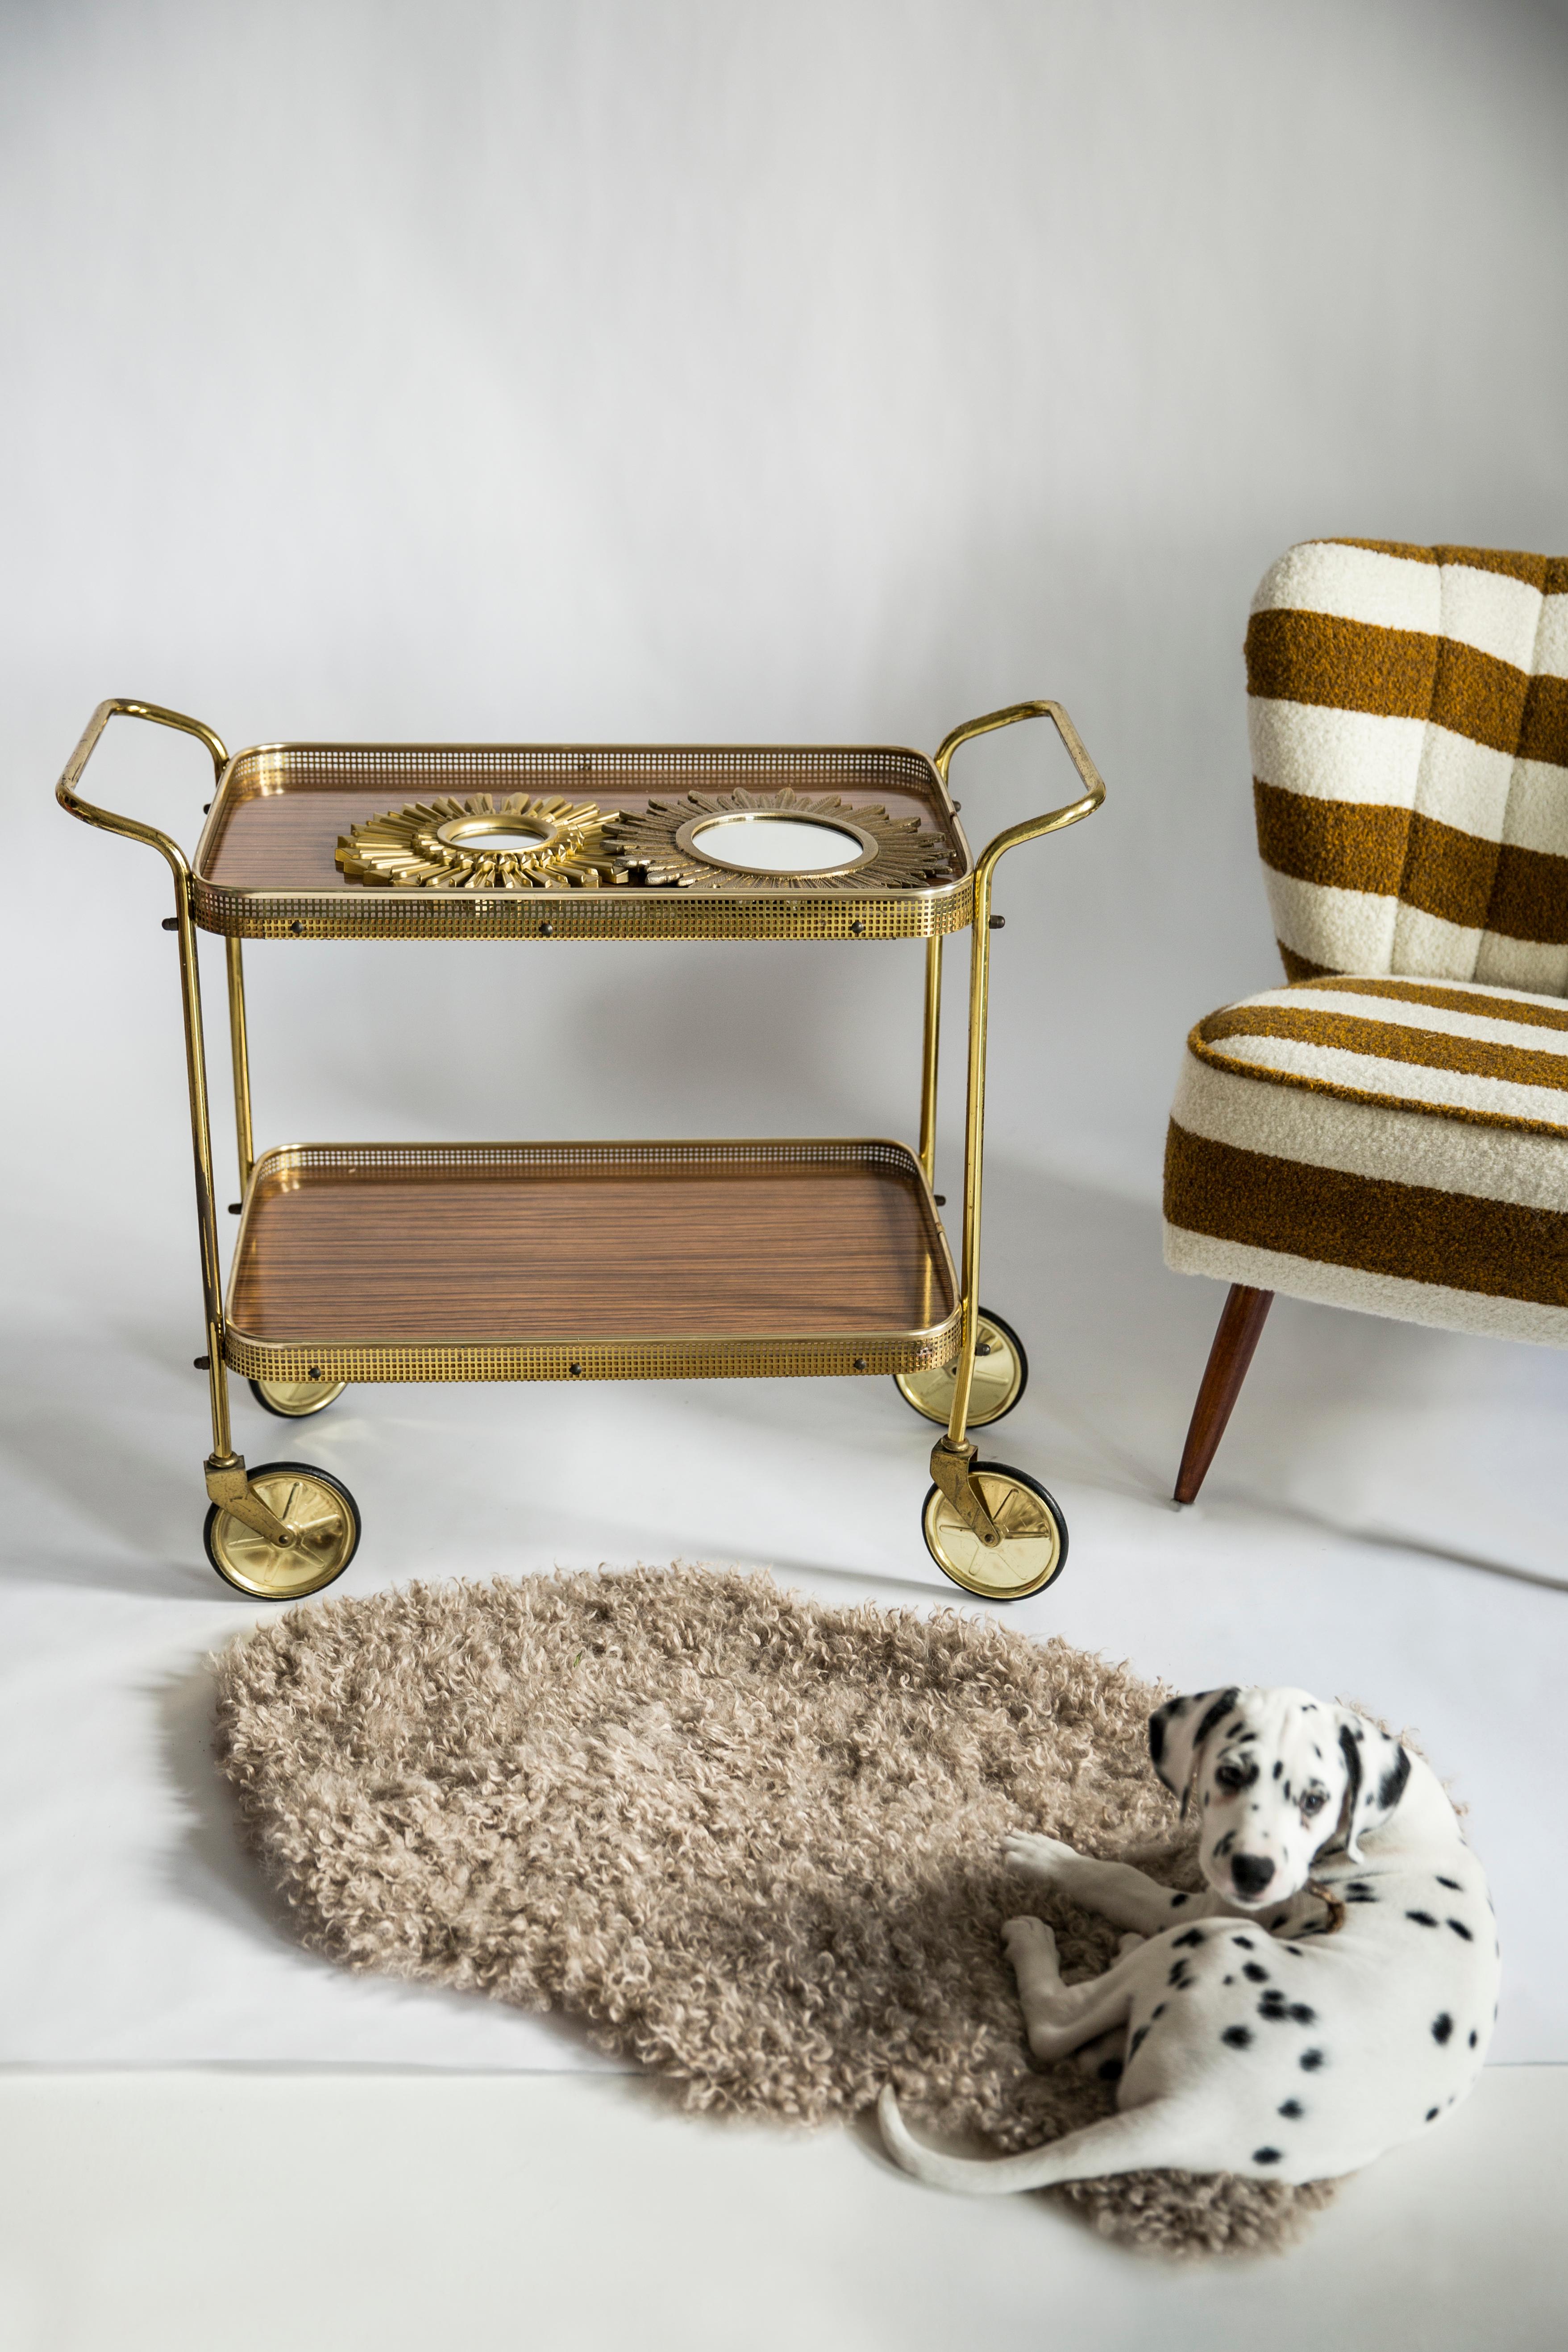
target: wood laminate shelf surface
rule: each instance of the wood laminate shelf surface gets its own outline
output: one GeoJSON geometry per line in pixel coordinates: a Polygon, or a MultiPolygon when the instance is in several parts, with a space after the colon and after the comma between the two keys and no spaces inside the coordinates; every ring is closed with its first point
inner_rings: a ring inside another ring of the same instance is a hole
{"type": "Polygon", "coordinates": [[[401,1163],[355,1162],[343,1146],[337,1165],[290,1164],[290,1154],[273,1155],[258,1169],[230,1281],[229,1320],[235,1331],[266,1342],[316,1338],[342,1342],[532,1341],[921,1332],[944,1320],[955,1305],[951,1268],[917,1164],[900,1147],[832,1146],[858,1159],[714,1160],[714,1147],[650,1148],[647,1160],[595,1164],[521,1156],[572,1147],[511,1147],[521,1156],[496,1164],[452,1165],[442,1147],[408,1147],[401,1163]]]}
{"type": "Polygon", "coordinates": [[[700,750],[691,765],[662,766],[668,753],[626,747],[550,757],[548,767],[529,752],[392,750],[300,746],[239,754],[217,798],[195,861],[198,879],[226,888],[385,895],[377,887],[346,877],[334,863],[338,840],[356,824],[412,802],[489,793],[497,802],[514,791],[593,802],[605,813],[640,814],[652,798],[675,799],[686,793],[768,792],[787,785],[803,793],[840,797],[847,808],[879,805],[894,817],[921,819],[946,838],[963,869],[962,844],[948,823],[937,778],[919,755],[895,751],[782,751],[759,767],[756,757],[700,750]]]}

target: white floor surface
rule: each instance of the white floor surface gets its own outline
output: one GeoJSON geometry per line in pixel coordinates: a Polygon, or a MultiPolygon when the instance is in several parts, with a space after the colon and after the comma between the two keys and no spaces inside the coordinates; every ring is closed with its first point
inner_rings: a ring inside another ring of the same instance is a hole
{"type": "Polygon", "coordinates": [[[0,2343],[20,2352],[425,2352],[425,2347],[517,2346],[554,2352],[634,2345],[652,2352],[930,2352],[967,2346],[1085,2347],[1085,2352],[1552,2352],[1568,2337],[1568,2283],[1554,2250],[1568,2139],[1568,2074],[1557,2069],[1490,2069],[1469,2104],[1432,2137],[1394,2153],[1342,2195],[1290,2253],[1179,2267],[1111,2248],[1041,2198],[963,2200],[920,2189],[892,2171],[866,2130],[806,2132],[688,2119],[631,2080],[198,2073],[0,2080],[0,2343]]]}
{"type": "MultiPolygon", "coordinates": [[[[542,2081],[604,2067],[569,2027],[455,1996],[343,1975],[299,1950],[235,1845],[207,1748],[209,1654],[258,1613],[216,1581],[200,1555],[205,1383],[193,1372],[187,1201],[98,1193],[85,1157],[28,1208],[38,1248],[18,1269],[16,1348],[3,1398],[5,1558],[0,1587],[0,2064],[11,2185],[0,2198],[9,2347],[195,2344],[220,2314],[227,2344],[401,2345],[491,2325],[538,2344],[685,2343],[945,2345],[993,2321],[1095,2346],[1163,2341],[1449,2345],[1551,2345],[1559,2266],[1552,2179],[1568,2124],[1568,1916],[1560,1866],[1568,1772],[1561,1733],[1568,1360],[1280,1302],[1202,1506],[1178,1514],[1167,1491],[1219,1295],[1162,1273],[1153,1211],[1000,1162],[991,1193],[985,1295],[1026,1333],[1035,1367],[1028,1396],[985,1449],[1044,1476],[1067,1509],[1072,1549],[1061,1581],[1008,1621],[1099,1650],[1184,1687],[1253,1678],[1357,1697],[1417,1735],[1462,1801],[1498,1901],[1507,1971],[1493,2068],[1442,2143],[1394,2155],[1352,2188],[1289,2263],[1167,2274],[1104,2247],[1040,2204],[959,2206],[893,2179],[863,2134],[780,2135],[677,2120],[629,2080],[542,2081]]],[[[364,1514],[363,1549],[339,1589],[677,1557],[754,1563],[826,1598],[968,1607],[930,1565],[917,1529],[930,1434],[885,1381],[359,1390],[311,1424],[268,1420],[237,1391],[238,1441],[252,1459],[313,1458],[346,1478],[364,1514]]]]}

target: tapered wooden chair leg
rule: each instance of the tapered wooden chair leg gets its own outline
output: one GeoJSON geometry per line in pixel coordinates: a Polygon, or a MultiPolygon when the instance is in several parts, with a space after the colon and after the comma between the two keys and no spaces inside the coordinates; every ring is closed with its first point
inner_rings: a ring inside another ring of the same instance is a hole
{"type": "Polygon", "coordinates": [[[1196,1498],[1236,1403],[1274,1297],[1273,1292],[1236,1285],[1231,1287],[1218,1324],[1191,1421],[1174,1490],[1174,1499],[1184,1506],[1196,1498]]]}

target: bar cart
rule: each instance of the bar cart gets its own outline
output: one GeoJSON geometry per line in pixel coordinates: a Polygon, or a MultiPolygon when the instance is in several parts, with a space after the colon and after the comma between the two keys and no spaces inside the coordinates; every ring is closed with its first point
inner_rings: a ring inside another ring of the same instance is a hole
{"type": "Polygon", "coordinates": [[[330,1406],[350,1382],[889,1374],[915,1410],[941,1424],[921,1525],[932,1558],[965,1591],[1000,1601],[1040,1591],[1061,1571],[1068,1529],[1047,1490],[1026,1472],[980,1459],[970,1432],[1012,1410],[1027,1374],[1017,1336],[978,1300],[993,877],[1008,850],[1075,824],[1100,805],[1105,789],[1065,710],[1051,699],[1022,702],[953,729],[933,755],[880,747],[268,744],[231,755],[210,727],[160,706],[117,697],[98,706],[59,782],[57,797],[79,819],[158,849],[173,874],[195,1183],[212,1421],[205,1547],[218,1575],[254,1598],[293,1601],[331,1583],[353,1557],[361,1525],[355,1500],[328,1471],[286,1460],[249,1468],[231,1441],[228,1374],[243,1375],[268,1412],[301,1421],[330,1406]],[[309,1144],[254,1152],[241,942],[353,938],[512,940],[537,953],[591,940],[926,940],[919,1148],[879,1139],[594,1143],[309,1144]],[[181,729],[206,745],[216,785],[193,859],[165,833],[87,803],[79,788],[93,748],[116,714],[181,729]],[[973,857],[947,785],[952,755],[971,739],[1035,716],[1053,720],[1084,788],[1073,802],[1003,831],[973,857]],[[933,1189],[943,940],[972,930],[961,1272],[955,1278],[933,1189]],[[222,1282],[195,930],[224,937],[241,1201],[226,1296],[222,1282]]]}

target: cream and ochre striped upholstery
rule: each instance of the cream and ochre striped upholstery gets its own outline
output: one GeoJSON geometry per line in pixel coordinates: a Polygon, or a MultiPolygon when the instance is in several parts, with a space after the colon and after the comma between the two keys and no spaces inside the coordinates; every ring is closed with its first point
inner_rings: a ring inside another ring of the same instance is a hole
{"type": "Polygon", "coordinates": [[[1568,561],[1486,551],[1321,541],[1293,549],[1268,572],[1255,601],[1246,645],[1258,840],[1281,952],[1291,983],[1210,1015],[1192,1032],[1173,1115],[1166,1164],[1166,1259],[1175,1268],[1426,1322],[1568,1345],[1568,561]]]}

